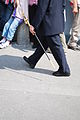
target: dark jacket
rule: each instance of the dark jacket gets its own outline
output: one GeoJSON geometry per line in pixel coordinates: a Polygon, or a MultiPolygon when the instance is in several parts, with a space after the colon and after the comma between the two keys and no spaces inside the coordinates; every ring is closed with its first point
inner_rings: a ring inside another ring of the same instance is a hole
{"type": "Polygon", "coordinates": [[[64,31],[64,12],[65,0],[39,0],[38,3],[38,7],[35,14],[33,25],[37,31],[38,30],[39,30],[40,27],[43,34],[44,35],[46,36],[51,35],[58,34],[64,31]]]}

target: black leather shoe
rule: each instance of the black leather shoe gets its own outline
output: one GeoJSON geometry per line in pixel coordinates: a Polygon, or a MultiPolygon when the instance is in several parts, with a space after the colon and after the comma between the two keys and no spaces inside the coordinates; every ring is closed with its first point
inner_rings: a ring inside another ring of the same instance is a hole
{"type": "Polygon", "coordinates": [[[34,69],[35,65],[30,63],[29,59],[25,56],[22,58],[28,63],[30,68],[34,69]]]}
{"type": "Polygon", "coordinates": [[[76,51],[76,50],[80,51],[80,46],[79,45],[73,46],[68,45],[68,48],[76,51]]]}
{"type": "Polygon", "coordinates": [[[66,72],[56,71],[55,73],[54,71],[52,75],[57,76],[67,76],[65,77],[70,76],[70,73],[66,72]]]}

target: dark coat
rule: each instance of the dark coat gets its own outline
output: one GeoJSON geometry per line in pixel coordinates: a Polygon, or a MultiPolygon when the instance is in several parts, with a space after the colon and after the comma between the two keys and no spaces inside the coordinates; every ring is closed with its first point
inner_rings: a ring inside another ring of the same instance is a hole
{"type": "Polygon", "coordinates": [[[39,0],[38,3],[38,7],[35,14],[33,25],[37,31],[38,30],[39,30],[40,27],[43,34],[44,36],[45,34],[45,36],[58,34],[64,31],[64,10],[65,0],[39,0]]]}

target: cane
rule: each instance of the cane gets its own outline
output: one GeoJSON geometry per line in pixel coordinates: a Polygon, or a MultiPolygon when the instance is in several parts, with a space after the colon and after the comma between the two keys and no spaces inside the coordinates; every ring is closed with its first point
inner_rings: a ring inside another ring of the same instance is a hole
{"type": "MultiPolygon", "coordinates": [[[[36,33],[34,35],[42,48],[46,56],[53,67],[54,68],[55,67],[53,63],[49,57],[45,49],[39,39],[36,33]]],[[[27,24],[30,29],[30,24],[28,20],[25,16],[23,12],[23,9],[22,12],[24,19],[25,24],[27,24]]],[[[20,4],[20,6],[21,6],[21,5],[20,4]]],[[[21,8],[22,10],[22,7],[21,8]]]]}

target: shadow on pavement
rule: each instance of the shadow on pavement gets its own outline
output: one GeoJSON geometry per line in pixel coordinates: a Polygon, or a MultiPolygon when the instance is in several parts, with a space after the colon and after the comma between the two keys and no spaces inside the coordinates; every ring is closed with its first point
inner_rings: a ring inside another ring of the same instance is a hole
{"type": "Polygon", "coordinates": [[[53,71],[47,69],[41,68],[37,68],[33,69],[29,68],[28,64],[23,60],[23,58],[16,56],[5,55],[1,55],[0,58],[0,69],[4,69],[8,68],[14,70],[18,70],[16,71],[21,70],[28,71],[40,73],[44,74],[51,75],[53,71]]]}

